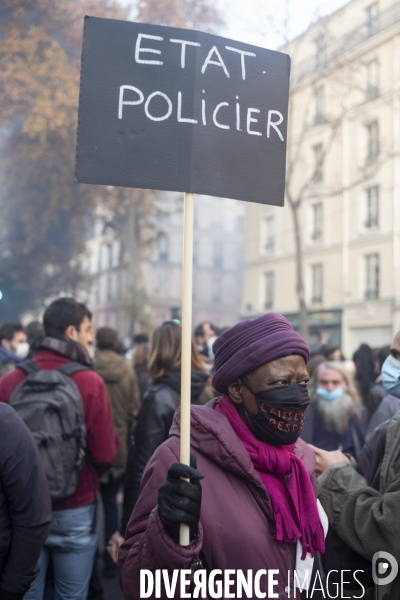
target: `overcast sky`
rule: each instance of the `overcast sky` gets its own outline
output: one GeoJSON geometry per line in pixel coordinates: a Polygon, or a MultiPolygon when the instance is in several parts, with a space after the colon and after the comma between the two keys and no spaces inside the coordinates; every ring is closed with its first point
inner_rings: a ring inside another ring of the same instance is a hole
{"type": "Polygon", "coordinates": [[[274,49],[282,44],[283,38],[273,29],[283,30],[286,11],[286,6],[289,6],[289,33],[291,38],[303,32],[316,17],[331,13],[345,4],[349,0],[217,0],[217,6],[219,6],[226,24],[220,34],[241,41],[274,49]]]}
{"type": "MultiPolygon", "coordinates": [[[[292,39],[307,29],[310,24],[320,16],[330,14],[348,2],[350,0],[210,0],[219,8],[225,24],[222,30],[217,34],[244,42],[276,50],[284,41],[282,34],[284,27],[285,15],[289,13],[288,26],[289,38],[292,39]]],[[[123,4],[130,4],[130,0],[119,0],[123,4]]]]}

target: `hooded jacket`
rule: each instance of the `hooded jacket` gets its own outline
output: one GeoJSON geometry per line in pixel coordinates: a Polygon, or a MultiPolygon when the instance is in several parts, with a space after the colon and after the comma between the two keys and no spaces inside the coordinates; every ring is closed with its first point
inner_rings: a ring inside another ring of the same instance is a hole
{"type": "Polygon", "coordinates": [[[140,402],[140,394],[135,373],[123,357],[112,350],[97,350],[96,355],[95,370],[105,382],[110,398],[112,407],[114,427],[118,436],[120,443],[120,447],[115,466],[102,476],[101,481],[108,482],[111,476],[115,481],[119,479],[125,474],[127,459],[128,447],[128,435],[130,427],[134,417],[139,410],[140,402]]]}
{"type": "MultiPolygon", "coordinates": [[[[191,410],[191,449],[197,456],[197,468],[203,473],[201,517],[197,535],[188,547],[179,546],[169,537],[160,520],[157,509],[158,491],[171,465],[179,461],[180,431],[180,408],[176,411],[169,439],[158,448],[150,460],[143,475],[139,498],[127,527],[125,543],[120,548],[119,561],[120,581],[125,600],[137,600],[140,596],[140,569],[159,570],[189,569],[194,559],[200,558],[204,569],[208,571],[215,569],[241,569],[245,575],[250,568],[253,574],[262,569],[279,569],[278,584],[273,591],[279,593],[279,600],[287,600],[288,570],[294,571],[295,566],[296,544],[276,543],[274,536],[274,521],[272,505],[268,493],[252,463],[250,456],[236,435],[225,416],[214,410],[215,404],[214,400],[203,406],[194,406],[191,410]]],[[[303,462],[315,486],[315,455],[302,440],[298,440],[294,452],[303,462]]],[[[260,590],[268,595],[267,577],[260,578],[260,590]]],[[[180,597],[178,585],[176,597],[180,597]]]]}
{"type": "MultiPolygon", "coordinates": [[[[166,372],[162,378],[156,383],[151,384],[143,399],[143,403],[137,418],[133,424],[130,439],[126,484],[125,487],[122,523],[120,531],[123,536],[127,524],[138,497],[141,479],[147,463],[155,451],[168,437],[175,411],[180,402],[181,372],[166,372]]],[[[191,404],[203,403],[210,399],[205,389],[208,378],[206,373],[199,371],[192,371],[191,380],[191,404]]]]}
{"type": "MultiPolygon", "coordinates": [[[[356,552],[371,562],[374,554],[379,551],[386,551],[393,555],[398,563],[400,560],[400,521],[399,517],[400,495],[400,411],[391,420],[388,426],[383,460],[380,475],[378,491],[368,485],[367,481],[356,469],[355,465],[340,463],[330,466],[318,479],[318,496],[328,516],[330,525],[336,530],[340,538],[356,552]]],[[[398,600],[400,596],[400,575],[389,586],[375,585],[375,600],[398,600]]]]}

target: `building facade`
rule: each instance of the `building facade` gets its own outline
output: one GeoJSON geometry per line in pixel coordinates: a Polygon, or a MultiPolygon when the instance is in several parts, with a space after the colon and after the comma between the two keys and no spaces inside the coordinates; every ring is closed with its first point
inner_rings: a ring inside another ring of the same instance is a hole
{"type": "Polygon", "coordinates": [[[326,342],[340,344],[348,357],[363,341],[377,347],[389,343],[394,333],[400,329],[400,3],[392,0],[352,0],[340,10],[313,25],[307,32],[292,42],[286,50],[292,59],[285,208],[248,204],[246,210],[244,291],[242,317],[252,317],[271,309],[282,312],[295,326],[299,326],[299,306],[297,288],[297,270],[301,265],[310,331],[310,343],[313,349],[326,342]],[[296,241],[296,219],[298,223],[302,258],[299,265],[296,241]]]}
{"type": "MultiPolygon", "coordinates": [[[[221,327],[232,325],[239,320],[241,305],[242,280],[244,245],[244,205],[239,201],[196,195],[195,200],[194,230],[193,303],[193,325],[208,320],[221,327]]],[[[163,197],[164,211],[155,224],[157,232],[156,241],[140,261],[141,271],[148,301],[149,316],[155,326],[174,318],[181,318],[183,226],[183,196],[167,192],[163,197]]],[[[129,305],[132,301],[129,290],[129,275],[127,261],[121,250],[121,245],[112,227],[107,226],[107,215],[99,211],[94,228],[93,236],[87,244],[87,268],[90,274],[91,285],[86,298],[94,313],[97,326],[108,325],[117,329],[121,337],[129,337],[132,333],[132,325],[129,314],[129,305]]]]}

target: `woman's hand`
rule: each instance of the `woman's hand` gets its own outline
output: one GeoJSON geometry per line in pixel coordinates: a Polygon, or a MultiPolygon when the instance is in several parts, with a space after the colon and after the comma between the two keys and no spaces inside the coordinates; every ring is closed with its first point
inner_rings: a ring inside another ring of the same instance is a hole
{"type": "Polygon", "coordinates": [[[107,545],[107,550],[111,558],[115,564],[117,563],[118,559],[118,554],[119,548],[124,541],[125,541],[123,537],[120,535],[119,531],[116,531],[112,536],[109,541],[107,545]]]}
{"type": "Polygon", "coordinates": [[[316,458],[316,464],[315,471],[318,476],[325,471],[330,466],[339,462],[344,462],[350,464],[348,457],[339,450],[333,451],[326,451],[316,447],[310,444],[307,445],[315,452],[316,458]]]}
{"type": "Polygon", "coordinates": [[[159,488],[158,503],[158,513],[166,531],[175,543],[179,543],[179,539],[180,523],[188,524],[190,528],[190,539],[193,539],[197,531],[200,518],[202,491],[200,480],[205,476],[196,469],[196,456],[191,452],[190,467],[181,463],[175,463],[170,468],[166,479],[159,488]],[[184,478],[190,480],[185,482],[184,478]]]}

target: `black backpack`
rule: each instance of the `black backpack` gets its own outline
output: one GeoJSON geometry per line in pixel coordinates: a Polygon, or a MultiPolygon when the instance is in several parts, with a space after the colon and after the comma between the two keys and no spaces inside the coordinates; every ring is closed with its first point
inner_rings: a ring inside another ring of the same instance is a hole
{"type": "Polygon", "coordinates": [[[9,403],[24,421],[36,440],[47,477],[51,497],[53,501],[60,500],[72,495],[75,491],[79,482],[85,456],[86,440],[86,429],[81,395],[70,375],[89,368],[75,362],[69,362],[55,370],[42,369],[33,361],[27,360],[17,366],[28,375],[12,393],[9,403]]]}

